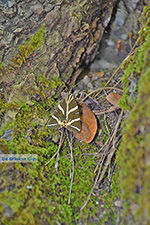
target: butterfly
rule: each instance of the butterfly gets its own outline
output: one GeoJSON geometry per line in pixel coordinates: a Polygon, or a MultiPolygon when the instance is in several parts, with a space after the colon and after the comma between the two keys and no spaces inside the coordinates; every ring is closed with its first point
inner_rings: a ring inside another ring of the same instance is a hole
{"type": "Polygon", "coordinates": [[[75,99],[72,94],[67,94],[57,107],[56,111],[54,111],[54,112],[51,116],[50,124],[47,126],[50,128],[66,128],[71,131],[81,132],[80,131],[80,119],[79,108],[77,103],[75,99]]]}

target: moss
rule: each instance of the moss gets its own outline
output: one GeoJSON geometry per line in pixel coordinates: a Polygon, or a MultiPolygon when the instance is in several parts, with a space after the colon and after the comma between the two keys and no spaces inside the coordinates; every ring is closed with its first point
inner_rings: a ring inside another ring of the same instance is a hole
{"type": "Polygon", "coordinates": [[[5,66],[4,67],[4,62],[0,63],[0,76],[3,76],[3,81],[5,81],[5,77],[6,77],[6,81],[12,82],[11,77],[13,77],[13,73],[16,75],[18,69],[20,69],[23,65],[23,64],[27,62],[27,61],[35,52],[42,44],[44,40],[44,23],[37,32],[31,37],[30,37],[29,41],[24,41],[26,42],[22,45],[19,45],[18,53],[9,61],[12,61],[5,66]]]}
{"type": "MultiPolygon", "coordinates": [[[[12,130],[13,134],[13,140],[0,139],[0,147],[4,154],[12,153],[23,154],[38,154],[38,163],[30,163],[0,164],[2,171],[2,175],[0,180],[2,192],[0,192],[0,206],[1,223],[10,225],[17,224],[53,224],[60,223],[69,224],[78,223],[81,217],[86,224],[92,207],[93,211],[93,216],[97,217],[95,208],[96,202],[96,198],[93,196],[86,209],[82,213],[82,217],[80,214],[80,208],[86,200],[88,195],[91,190],[94,179],[93,171],[96,165],[96,161],[89,155],[87,153],[94,153],[94,147],[83,143],[76,142],[73,147],[75,166],[75,172],[70,205],[68,205],[68,199],[70,184],[70,176],[71,168],[70,151],[66,140],[60,153],[59,170],[59,175],[56,174],[55,165],[56,161],[55,157],[46,167],[45,164],[53,155],[57,150],[57,144],[53,142],[53,136],[57,131],[50,131],[46,125],[51,114],[51,109],[55,107],[58,102],[59,92],[57,91],[62,84],[60,77],[56,76],[49,80],[42,74],[35,77],[36,86],[35,93],[39,96],[38,100],[32,100],[32,105],[28,104],[24,101],[14,102],[9,103],[7,102],[3,104],[3,110],[5,113],[9,110],[17,109],[14,122],[5,124],[0,134],[4,135],[8,130],[12,130]],[[12,214],[9,219],[5,214],[9,206],[12,214]],[[30,189],[27,187],[29,186],[33,187],[30,189]]],[[[29,94],[33,91],[28,88],[29,94]]]]}
{"type": "Polygon", "coordinates": [[[43,43],[44,37],[44,23],[40,28],[37,33],[30,38],[30,41],[25,41],[24,45],[20,45],[19,48],[19,53],[13,58],[12,59],[13,65],[11,66],[15,67],[19,67],[19,68],[24,64],[22,63],[26,63],[27,58],[29,58],[29,57],[33,52],[37,50],[39,46],[43,43]]]}
{"type": "MultiPolygon", "coordinates": [[[[80,213],[80,208],[86,199],[89,192],[90,192],[94,176],[93,171],[95,164],[91,157],[86,155],[88,145],[84,144],[74,145],[75,175],[72,190],[71,201],[71,205],[67,205],[70,182],[70,175],[71,163],[69,155],[70,155],[70,151],[66,142],[60,154],[59,173],[57,176],[55,169],[55,158],[46,166],[45,165],[46,161],[57,151],[57,146],[50,141],[48,141],[49,136],[49,132],[45,126],[42,130],[42,132],[32,124],[33,117],[30,121],[28,116],[35,115],[34,110],[31,111],[27,106],[26,110],[22,109],[24,113],[17,117],[14,128],[14,139],[11,141],[3,143],[3,150],[5,154],[11,150],[14,153],[38,154],[38,163],[28,164],[19,164],[11,165],[11,175],[8,174],[8,169],[3,172],[3,176],[1,178],[2,186],[5,190],[0,196],[1,201],[11,208],[14,213],[9,222],[3,213],[2,220],[4,224],[42,224],[48,222],[51,224],[55,224],[56,222],[68,224],[73,224],[73,222],[78,221],[80,213]],[[33,133],[29,137],[33,140],[29,140],[28,128],[32,129],[33,133]],[[26,189],[28,185],[33,185],[31,190],[26,189]],[[8,191],[11,185],[13,190],[8,191]],[[8,145],[7,149],[5,145],[8,145]],[[31,215],[31,219],[29,219],[31,215]]],[[[84,220],[87,220],[90,209],[86,209],[83,213],[84,220]]],[[[94,208],[94,196],[89,204],[90,208],[94,208]]],[[[87,153],[94,153],[94,148],[91,148],[87,153]]]]}
{"type": "MultiPolygon", "coordinates": [[[[35,76],[37,87],[35,93],[40,97],[32,101],[32,106],[23,101],[15,103],[2,102],[3,113],[10,109],[19,108],[13,123],[6,124],[1,131],[1,136],[10,128],[13,132],[13,140],[0,139],[0,146],[2,151],[6,154],[11,152],[21,154],[38,154],[38,163],[32,163],[0,164],[2,174],[0,180],[1,187],[0,198],[0,207],[1,223],[10,225],[17,224],[26,224],[30,225],[39,224],[79,224],[82,220],[86,225],[90,214],[97,219],[97,196],[92,196],[86,208],[80,214],[80,208],[86,200],[92,186],[95,175],[93,171],[97,163],[89,153],[95,153],[95,147],[87,144],[77,142],[73,143],[73,148],[75,163],[75,172],[70,205],[68,205],[68,199],[70,183],[71,162],[70,157],[70,151],[66,140],[60,153],[59,170],[59,174],[56,174],[55,167],[56,160],[55,158],[46,166],[45,164],[53,155],[57,150],[57,144],[52,141],[54,133],[59,131],[50,131],[46,125],[51,113],[50,110],[56,106],[58,99],[58,90],[62,83],[58,76],[49,81],[44,75],[35,76]],[[8,206],[12,212],[9,218],[6,215],[8,206]]],[[[126,219],[130,215],[141,224],[144,221],[149,221],[149,211],[150,207],[149,202],[149,179],[150,174],[149,169],[149,143],[150,135],[147,134],[150,111],[149,88],[149,79],[150,75],[149,64],[150,60],[149,55],[149,31],[148,24],[150,8],[146,7],[142,22],[143,26],[140,38],[140,45],[132,56],[123,64],[124,72],[123,82],[124,88],[124,94],[120,104],[122,108],[130,110],[130,116],[125,122],[123,128],[123,139],[118,152],[117,163],[117,170],[112,180],[111,189],[110,193],[103,192],[101,197],[106,207],[105,214],[101,221],[102,224],[107,223],[116,224],[117,210],[114,206],[114,201],[121,196],[124,202],[124,206],[126,215],[123,219],[126,224],[126,219]],[[135,78],[140,81],[131,92],[131,78],[135,78]]],[[[28,56],[33,53],[42,42],[43,36],[43,27],[40,33],[20,48],[21,55],[17,57],[15,62],[19,67],[22,66],[28,56]],[[29,49],[30,44],[33,46],[29,49]],[[37,42],[40,38],[41,42],[37,42]]]]}
{"type": "Polygon", "coordinates": [[[123,138],[118,153],[117,162],[120,167],[119,175],[120,177],[120,189],[122,192],[122,197],[124,201],[125,213],[123,220],[123,224],[127,223],[128,219],[132,217],[132,224],[150,224],[150,203],[149,198],[150,182],[149,184],[150,176],[149,158],[150,140],[149,128],[150,114],[150,47],[150,26],[149,28],[150,20],[150,6],[146,6],[144,10],[141,21],[143,24],[141,31],[139,32],[140,36],[140,46],[136,49],[134,54],[130,57],[128,59],[124,65],[125,68],[124,73],[123,81],[124,87],[124,93],[123,98],[120,102],[120,106],[124,109],[129,109],[129,116],[124,123],[123,130],[123,138]],[[139,81],[134,92],[134,98],[130,99],[131,89],[131,77],[135,77],[137,81],[139,81]]]}
{"type": "Polygon", "coordinates": [[[113,175],[111,183],[111,191],[109,192],[105,190],[101,193],[100,199],[104,206],[105,212],[101,219],[101,224],[116,224],[117,221],[122,224],[134,224],[138,225],[150,223],[150,197],[149,193],[150,187],[150,160],[149,156],[150,148],[150,134],[149,132],[150,122],[150,69],[150,6],[144,8],[144,12],[140,21],[142,25],[137,42],[137,46],[132,55],[122,63],[122,69],[124,73],[122,80],[123,86],[123,96],[119,103],[120,106],[128,115],[127,119],[122,123],[122,140],[119,148],[117,154],[115,174],[113,175]],[[116,207],[115,203],[118,199],[119,200],[124,209],[116,207]]]}
{"type": "Polygon", "coordinates": [[[0,65],[0,71],[3,67],[3,62],[1,62],[0,65]]]}

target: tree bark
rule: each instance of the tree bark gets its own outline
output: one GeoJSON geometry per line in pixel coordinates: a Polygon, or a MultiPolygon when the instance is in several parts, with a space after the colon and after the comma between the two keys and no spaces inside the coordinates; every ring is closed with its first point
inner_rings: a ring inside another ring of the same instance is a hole
{"type": "Polygon", "coordinates": [[[17,0],[16,2],[10,1],[8,5],[0,4],[0,36],[0,56],[2,63],[0,69],[0,73],[1,77],[0,86],[4,96],[10,101],[10,94],[16,90],[18,85],[24,82],[26,85],[35,86],[31,81],[33,77],[43,74],[49,80],[55,76],[60,77],[65,83],[71,80],[74,75],[73,82],[78,75],[82,72],[84,66],[89,64],[94,58],[97,52],[104,30],[107,26],[111,18],[112,12],[117,0],[94,0],[96,1],[88,0],[68,0],[70,1],[64,0],[51,2],[42,0],[40,1],[35,0],[33,1],[30,0],[24,1],[17,0]],[[12,63],[10,67],[10,62],[18,53],[19,46],[24,44],[33,35],[38,31],[42,24],[45,24],[44,40],[37,50],[35,51],[26,58],[21,66],[16,67],[12,63]],[[30,79],[30,83],[26,81],[30,79]]]}

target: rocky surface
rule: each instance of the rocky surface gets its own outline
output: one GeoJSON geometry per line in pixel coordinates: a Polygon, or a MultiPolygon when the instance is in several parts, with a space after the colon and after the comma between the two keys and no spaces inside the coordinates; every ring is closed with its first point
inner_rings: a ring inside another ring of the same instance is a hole
{"type": "Polygon", "coordinates": [[[120,1],[119,5],[118,6],[116,14],[110,24],[110,26],[107,31],[106,31],[100,46],[98,55],[97,56],[98,59],[90,66],[91,70],[102,71],[115,68],[120,65],[120,64],[125,58],[128,54],[132,48],[137,37],[139,29],[140,29],[139,20],[141,13],[143,9],[144,1],[134,0],[131,1],[120,1]]]}
{"type": "MultiPolygon", "coordinates": [[[[135,41],[137,38],[140,27],[139,19],[144,5],[147,3],[144,1],[134,0],[132,1],[120,1],[116,10],[116,13],[110,23],[108,28],[106,29],[103,37],[101,41],[99,49],[95,59],[91,64],[88,70],[84,72],[82,76],[78,85],[78,89],[81,91],[85,90],[89,91],[101,87],[106,82],[109,77],[111,72],[121,64],[121,63],[127,56],[134,45],[135,41]]],[[[135,86],[135,80],[132,81],[133,86],[135,86]]],[[[113,78],[117,80],[117,76],[113,78]]]]}

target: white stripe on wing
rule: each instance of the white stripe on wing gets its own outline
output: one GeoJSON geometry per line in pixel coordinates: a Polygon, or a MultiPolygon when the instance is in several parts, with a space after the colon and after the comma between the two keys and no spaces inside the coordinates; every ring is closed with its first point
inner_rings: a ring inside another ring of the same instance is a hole
{"type": "Polygon", "coordinates": [[[71,124],[70,125],[75,122],[78,121],[80,121],[80,118],[77,118],[72,120],[67,124],[71,124]]]}
{"type": "Polygon", "coordinates": [[[61,122],[56,116],[52,115],[53,118],[57,121],[60,126],[61,122]]]}
{"type": "Polygon", "coordinates": [[[61,111],[63,115],[65,114],[64,110],[60,104],[58,104],[58,107],[61,111]]]}
{"type": "Polygon", "coordinates": [[[68,111],[68,115],[72,112],[78,109],[78,106],[75,106],[75,107],[71,109],[68,111]]]}
{"type": "Polygon", "coordinates": [[[75,129],[80,132],[80,129],[72,125],[70,127],[74,128],[75,129]]]}
{"type": "Polygon", "coordinates": [[[53,124],[47,125],[49,127],[54,126],[58,126],[58,122],[57,124],[53,124]]]}

